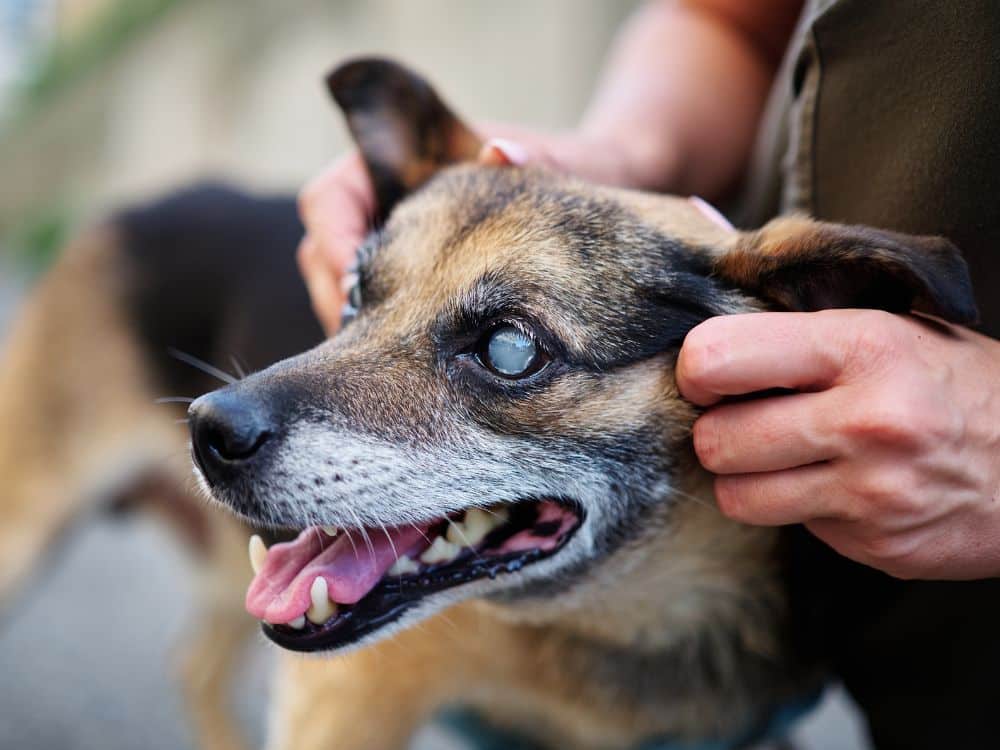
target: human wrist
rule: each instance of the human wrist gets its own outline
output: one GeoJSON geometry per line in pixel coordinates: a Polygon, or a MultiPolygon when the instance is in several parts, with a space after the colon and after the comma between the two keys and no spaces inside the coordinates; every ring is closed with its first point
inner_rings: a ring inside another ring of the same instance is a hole
{"type": "Polygon", "coordinates": [[[634,189],[664,192],[676,192],[679,188],[680,162],[677,149],[671,147],[671,138],[651,138],[643,133],[632,133],[626,129],[598,127],[583,123],[579,128],[554,135],[549,148],[555,163],[566,171],[598,183],[634,189]]]}

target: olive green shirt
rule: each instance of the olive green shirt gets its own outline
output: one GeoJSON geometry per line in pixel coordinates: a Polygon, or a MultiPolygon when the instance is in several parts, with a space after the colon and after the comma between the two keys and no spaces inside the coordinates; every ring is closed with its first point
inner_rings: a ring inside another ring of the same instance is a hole
{"type": "Polygon", "coordinates": [[[755,227],[777,213],[798,209],[823,220],[863,224],[917,234],[938,234],[950,238],[962,251],[970,267],[985,333],[1000,338],[1000,2],[996,0],[813,0],[805,10],[771,98],[750,174],[740,223],[755,227]]]}
{"type": "MultiPolygon", "coordinates": [[[[962,250],[971,270],[984,333],[1000,338],[1000,0],[815,0],[808,2],[771,97],[747,181],[739,223],[750,228],[786,211],[799,210],[824,220],[871,225],[903,232],[947,236],[962,250]]],[[[1000,748],[1000,580],[969,582],[903,582],[847,562],[839,572],[825,578],[820,567],[801,572],[805,587],[818,592],[829,608],[819,616],[806,612],[800,616],[820,621],[820,650],[833,653],[834,668],[868,715],[872,736],[878,748],[1000,748]]]]}

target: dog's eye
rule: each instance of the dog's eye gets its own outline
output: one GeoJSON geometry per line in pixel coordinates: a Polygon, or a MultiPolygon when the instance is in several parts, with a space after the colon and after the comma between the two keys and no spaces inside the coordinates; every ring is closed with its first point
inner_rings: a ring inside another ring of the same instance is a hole
{"type": "Polygon", "coordinates": [[[481,341],[478,356],[479,361],[488,369],[501,377],[513,379],[526,377],[541,370],[547,361],[532,337],[509,323],[493,329],[481,341]]]}

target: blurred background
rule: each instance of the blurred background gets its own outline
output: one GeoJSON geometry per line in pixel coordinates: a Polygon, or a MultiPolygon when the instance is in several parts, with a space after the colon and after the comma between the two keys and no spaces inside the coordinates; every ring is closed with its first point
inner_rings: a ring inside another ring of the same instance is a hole
{"type": "MultiPolygon", "coordinates": [[[[571,127],[581,112],[616,28],[636,3],[628,0],[105,0],[0,0],[0,336],[18,301],[72,233],[116,207],[150,198],[203,177],[224,178],[249,189],[291,192],[346,147],[346,133],[320,83],[324,72],[348,55],[376,52],[392,55],[422,70],[468,119],[510,121],[541,128],[571,127]]],[[[191,598],[184,557],[161,526],[138,516],[115,522],[97,518],[63,541],[51,567],[0,619],[0,748],[66,749],[189,748],[194,741],[173,682],[173,650],[189,625],[191,598]],[[98,592],[80,581],[101,581],[98,592]]],[[[255,744],[262,739],[270,653],[259,638],[236,681],[235,706],[255,744]]],[[[807,748],[863,748],[863,729],[836,698],[799,730],[807,748]]],[[[419,741],[423,748],[456,747],[449,737],[431,731],[419,741]]]]}

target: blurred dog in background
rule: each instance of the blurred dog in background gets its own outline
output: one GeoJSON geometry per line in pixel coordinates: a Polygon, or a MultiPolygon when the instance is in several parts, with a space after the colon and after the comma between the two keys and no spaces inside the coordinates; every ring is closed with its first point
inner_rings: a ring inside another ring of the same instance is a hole
{"type": "MultiPolygon", "coordinates": [[[[0,465],[0,607],[11,608],[18,593],[56,553],[62,535],[94,511],[150,512],[167,524],[195,560],[196,624],[182,645],[181,676],[185,699],[202,748],[236,750],[244,746],[228,708],[229,679],[254,625],[243,609],[243,592],[251,576],[246,557],[248,527],[194,494],[184,414],[189,401],[232,377],[216,367],[257,370],[322,340],[293,258],[302,231],[292,198],[255,198],[220,185],[200,185],[146,205],[125,210],[75,239],[29,296],[9,330],[0,359],[0,465]]],[[[99,592],[99,582],[85,582],[99,592]]]]}

